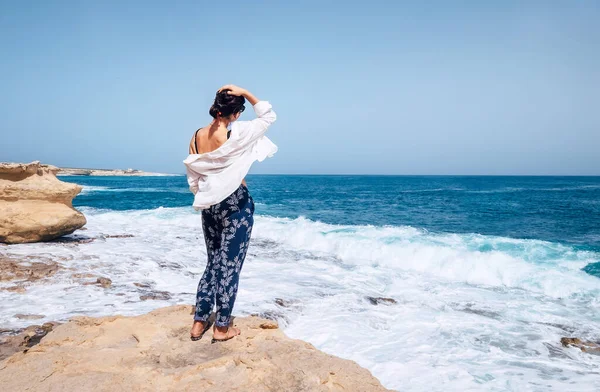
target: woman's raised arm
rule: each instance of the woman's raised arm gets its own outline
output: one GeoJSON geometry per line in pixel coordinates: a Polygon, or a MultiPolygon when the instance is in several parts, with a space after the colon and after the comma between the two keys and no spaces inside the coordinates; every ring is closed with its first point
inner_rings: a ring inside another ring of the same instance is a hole
{"type": "Polygon", "coordinates": [[[257,116],[258,117],[250,121],[237,121],[235,122],[237,130],[239,133],[239,142],[243,145],[253,142],[263,136],[272,123],[276,121],[276,113],[273,111],[272,106],[268,101],[262,101],[247,90],[237,86],[229,84],[222,87],[219,91],[226,89],[230,90],[227,94],[239,96],[244,96],[252,105],[257,116]]]}
{"type": "Polygon", "coordinates": [[[220,92],[225,89],[229,89],[228,93],[229,95],[242,96],[250,102],[250,104],[254,106],[254,105],[260,101],[259,99],[247,90],[245,89],[232,84],[230,84],[222,87],[217,91],[220,92]]]}

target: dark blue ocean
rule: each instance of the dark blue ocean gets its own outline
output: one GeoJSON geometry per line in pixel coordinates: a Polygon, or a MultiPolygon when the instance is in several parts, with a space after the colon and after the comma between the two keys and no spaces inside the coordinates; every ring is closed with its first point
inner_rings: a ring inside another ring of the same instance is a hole
{"type": "MultiPolygon", "coordinates": [[[[408,391],[600,391],[599,357],[560,344],[562,336],[600,342],[600,177],[323,176],[249,175],[246,182],[256,204],[251,242],[241,275],[234,315],[256,314],[277,320],[286,335],[303,340],[328,353],[351,359],[370,370],[387,388],[408,391]],[[379,303],[373,297],[385,297],[394,301],[379,303]]],[[[141,314],[165,305],[194,303],[196,287],[207,259],[199,212],[194,211],[185,177],[64,177],[60,179],[84,186],[73,204],[86,215],[87,226],[71,235],[73,242],[26,244],[0,248],[0,256],[51,259],[64,267],[51,277],[19,294],[0,289],[0,317],[5,327],[18,327],[27,322],[12,316],[19,313],[44,314],[38,322],[64,320],[77,315],[141,314]],[[112,286],[106,289],[85,281],[87,275],[110,277],[112,286]],[[141,300],[149,292],[160,292],[157,300],[141,300]]]]}

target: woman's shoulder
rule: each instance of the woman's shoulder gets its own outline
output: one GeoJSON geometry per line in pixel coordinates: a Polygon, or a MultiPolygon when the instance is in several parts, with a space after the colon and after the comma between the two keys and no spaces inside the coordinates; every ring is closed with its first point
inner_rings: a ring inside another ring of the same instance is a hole
{"type": "Polygon", "coordinates": [[[206,127],[200,127],[202,128],[198,128],[193,134],[190,141],[189,148],[189,154],[197,154],[197,140],[198,134],[206,127]]]}

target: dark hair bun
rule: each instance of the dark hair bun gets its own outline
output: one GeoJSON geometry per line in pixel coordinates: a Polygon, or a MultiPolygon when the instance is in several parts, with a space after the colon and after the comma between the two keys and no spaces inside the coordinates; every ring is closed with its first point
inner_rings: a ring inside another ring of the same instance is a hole
{"type": "Polygon", "coordinates": [[[218,116],[225,117],[238,112],[242,110],[242,106],[245,102],[245,98],[242,96],[236,96],[228,94],[229,89],[227,89],[217,93],[213,104],[209,110],[209,114],[214,118],[217,118],[218,116]]]}

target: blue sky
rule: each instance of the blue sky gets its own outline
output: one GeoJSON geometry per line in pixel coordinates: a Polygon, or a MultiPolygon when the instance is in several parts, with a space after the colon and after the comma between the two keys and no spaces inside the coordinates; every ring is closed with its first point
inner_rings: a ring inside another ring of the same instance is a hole
{"type": "MultiPolygon", "coordinates": [[[[280,147],[275,157],[254,165],[251,173],[328,174],[561,174],[600,175],[600,1],[446,1],[416,2],[256,1],[191,2],[77,1],[11,2],[0,0],[0,87],[0,161],[41,161],[65,167],[132,168],[183,174],[189,139],[195,130],[211,121],[207,111],[218,87],[229,82],[241,85],[273,104],[279,118],[267,135],[280,147]]],[[[252,119],[253,113],[248,109],[241,119],[252,119]]]]}

